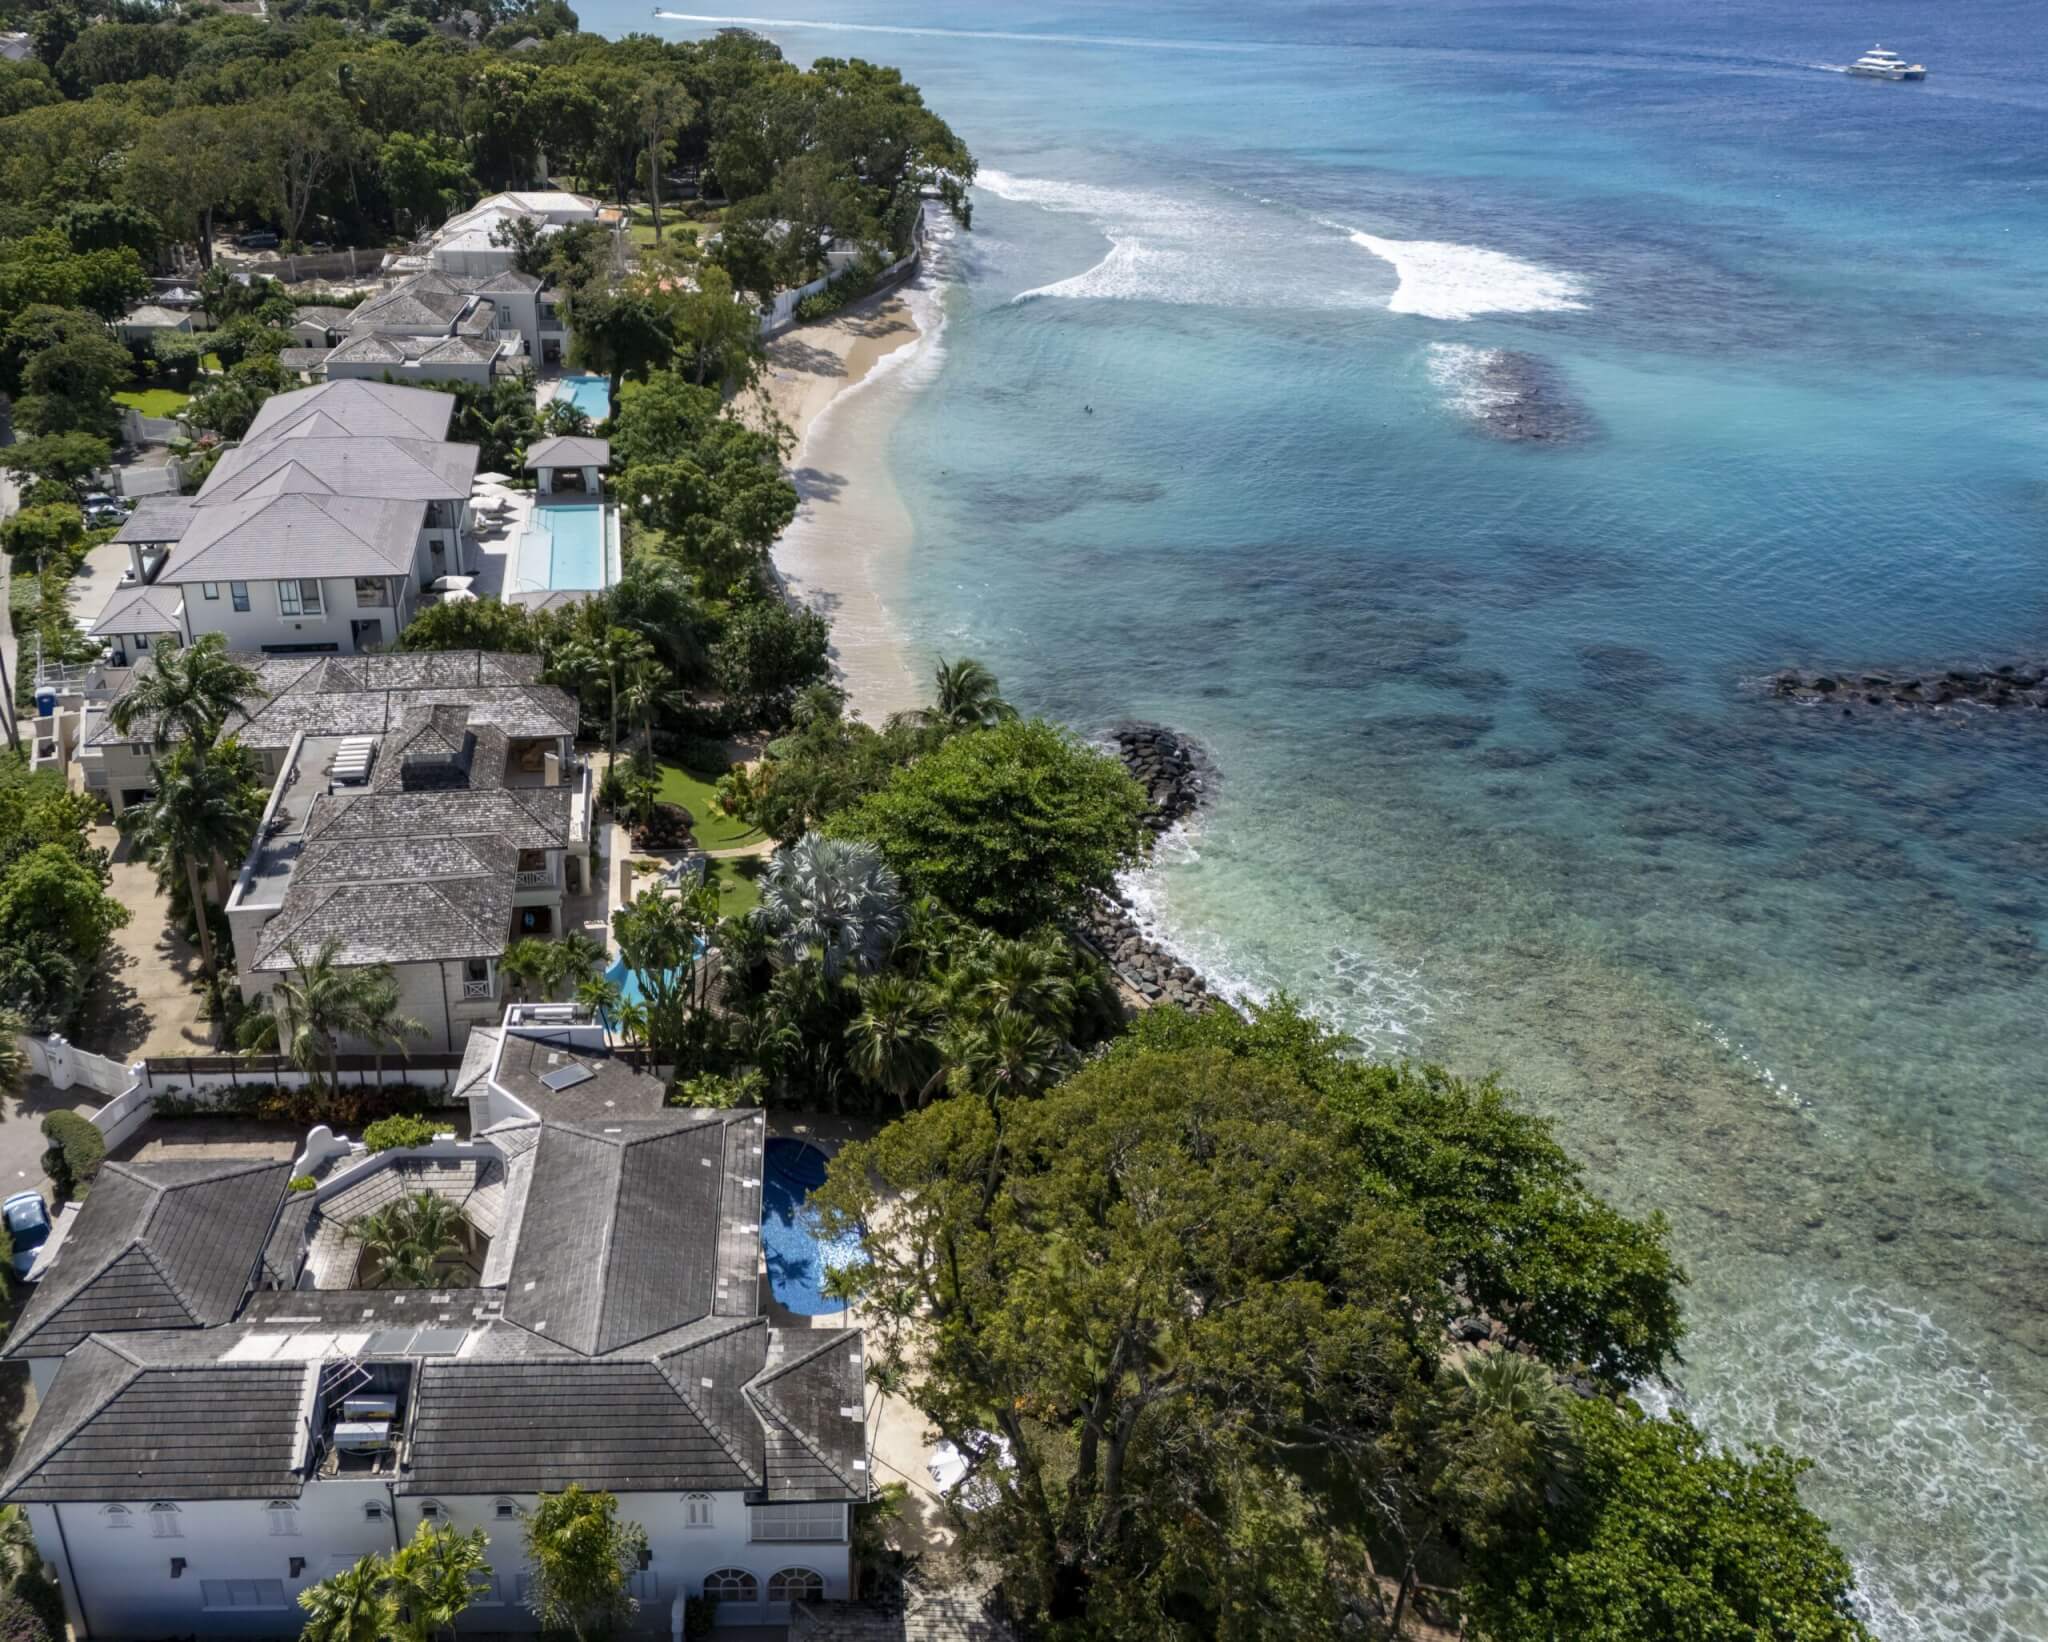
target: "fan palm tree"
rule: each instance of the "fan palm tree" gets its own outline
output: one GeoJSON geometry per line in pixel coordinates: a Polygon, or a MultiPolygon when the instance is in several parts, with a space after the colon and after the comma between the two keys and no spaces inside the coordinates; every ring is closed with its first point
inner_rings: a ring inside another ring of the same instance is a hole
{"type": "Polygon", "coordinates": [[[853,1069],[866,1081],[897,1097],[901,1109],[908,1111],[912,1095],[929,1086],[934,1062],[934,1013],[927,988],[900,974],[883,972],[857,982],[861,1011],[847,1029],[853,1069]]]}
{"type": "Polygon", "coordinates": [[[1544,1363],[1516,1352],[1493,1349],[1460,1363],[1450,1395],[1468,1416],[1499,1421],[1521,1434],[1532,1484],[1552,1496],[1569,1487],[1579,1459],[1569,1416],[1570,1395],[1544,1363]]]}
{"type": "Polygon", "coordinates": [[[398,1631],[400,1623],[397,1601],[387,1592],[385,1570],[377,1557],[365,1557],[343,1570],[299,1592],[298,1601],[308,1616],[300,1633],[305,1642],[383,1642],[398,1631]]]}
{"type": "Polygon", "coordinates": [[[217,860],[241,858],[252,842],[259,815],[250,801],[249,790],[239,759],[204,757],[197,739],[176,747],[153,766],[154,792],[147,802],[124,811],[119,824],[146,858],[173,872],[182,867],[204,964],[210,972],[217,966],[204,883],[206,865],[217,860]]]}
{"type": "Polygon", "coordinates": [[[775,939],[785,963],[794,964],[815,951],[829,980],[837,980],[849,967],[859,974],[878,968],[905,924],[903,901],[897,877],[872,845],[809,834],[777,853],[761,882],[761,902],[749,916],[775,939]]]}
{"type": "Polygon", "coordinates": [[[968,657],[949,662],[941,658],[935,672],[935,700],[933,706],[912,714],[914,721],[925,727],[949,732],[986,727],[1016,718],[1016,709],[1001,696],[997,677],[983,663],[968,657]]]}
{"type": "Polygon", "coordinates": [[[190,644],[157,649],[151,666],[140,670],[133,684],[109,709],[110,723],[124,736],[140,724],[148,724],[154,747],[161,753],[182,737],[202,753],[210,749],[228,718],[254,700],[260,684],[253,670],[229,655],[224,634],[205,634],[190,644]]]}
{"type": "Polygon", "coordinates": [[[423,1032],[421,1025],[396,1014],[397,987],[389,965],[346,966],[339,961],[340,939],[329,937],[311,957],[295,944],[286,947],[292,970],[276,985],[267,1007],[252,1012],[244,1021],[239,1038],[243,1049],[283,1055],[318,1087],[323,1068],[328,1088],[334,1086],[338,1073],[338,1042],[344,1034],[379,1039],[423,1032]]]}

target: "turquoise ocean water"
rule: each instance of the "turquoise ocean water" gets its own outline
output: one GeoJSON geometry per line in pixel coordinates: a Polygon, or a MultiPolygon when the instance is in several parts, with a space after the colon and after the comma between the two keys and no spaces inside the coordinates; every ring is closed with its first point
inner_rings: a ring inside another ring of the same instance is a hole
{"type": "MultiPolygon", "coordinates": [[[[1819,1460],[1806,1491],[1854,1552],[1871,1618],[1886,1639],[2041,1639],[2048,1623],[2048,725],[1786,710],[1756,688],[1776,667],[1985,664],[2048,651],[2048,35],[2038,3],[1583,4],[992,4],[831,4],[766,28],[794,58],[859,54],[902,65],[982,157],[975,230],[944,242],[932,300],[945,321],[890,438],[891,467],[916,524],[894,608],[919,652],[983,656],[1019,702],[1092,731],[1124,715],[1160,719],[1200,736],[1224,773],[1216,809],[1134,886],[1164,934],[1226,982],[1294,991],[1378,1049],[1496,1070],[1560,1122],[1604,1189],[1634,1208],[1665,1207],[1695,1278],[1675,1400],[1723,1440],[1778,1440],[1819,1460]],[[1867,84],[1836,70],[1877,38],[1934,69],[1924,86],[1867,84]]],[[[585,25],[705,32],[600,10],[585,25]]]]}

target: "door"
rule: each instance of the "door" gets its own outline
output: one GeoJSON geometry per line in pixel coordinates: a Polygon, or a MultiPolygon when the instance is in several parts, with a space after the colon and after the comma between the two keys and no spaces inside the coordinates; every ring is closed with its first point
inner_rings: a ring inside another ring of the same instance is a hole
{"type": "Polygon", "coordinates": [[[381,647],[384,640],[384,627],[381,618],[360,618],[351,620],[352,641],[355,650],[360,652],[381,647]]]}

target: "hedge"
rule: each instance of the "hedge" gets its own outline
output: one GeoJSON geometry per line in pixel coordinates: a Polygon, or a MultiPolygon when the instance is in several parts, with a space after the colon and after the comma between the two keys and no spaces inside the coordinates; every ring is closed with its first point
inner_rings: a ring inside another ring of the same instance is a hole
{"type": "Polygon", "coordinates": [[[41,1124],[42,1133],[52,1143],[42,1156],[42,1167],[51,1178],[60,1199],[72,1197],[90,1182],[105,1156],[104,1136],[90,1120],[74,1112],[58,1111],[47,1115],[41,1124]]]}
{"type": "Polygon", "coordinates": [[[391,1115],[370,1124],[364,1132],[363,1140],[370,1152],[375,1153],[390,1149],[422,1146],[431,1143],[436,1133],[446,1126],[419,1114],[406,1113],[391,1115]]]}
{"type": "Polygon", "coordinates": [[[409,1084],[379,1085],[350,1085],[337,1089],[285,1088],[272,1083],[245,1082],[194,1095],[156,1094],[152,1113],[161,1117],[212,1117],[291,1122],[297,1124],[324,1123],[339,1129],[352,1129],[367,1122],[416,1109],[433,1091],[409,1084]]]}

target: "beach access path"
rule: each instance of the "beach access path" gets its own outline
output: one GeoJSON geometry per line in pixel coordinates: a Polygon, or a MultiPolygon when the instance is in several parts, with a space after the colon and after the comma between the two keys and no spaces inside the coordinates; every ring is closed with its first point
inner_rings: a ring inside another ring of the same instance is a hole
{"type": "Polygon", "coordinates": [[[885,358],[919,342],[923,334],[912,305],[898,289],[862,300],[821,323],[797,327],[767,342],[762,380],[737,405],[742,417],[755,421],[763,409],[771,411],[795,436],[788,469],[801,498],[798,520],[772,550],[776,571],[789,597],[826,614],[833,624],[832,656],[839,681],[859,715],[877,725],[890,712],[919,705],[925,694],[896,622],[876,588],[885,577],[884,557],[908,544],[909,520],[887,471],[882,428],[851,410],[824,418],[835,401],[868,379],[885,358]]]}

